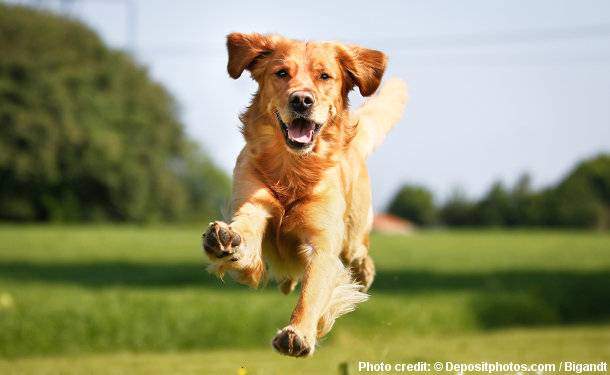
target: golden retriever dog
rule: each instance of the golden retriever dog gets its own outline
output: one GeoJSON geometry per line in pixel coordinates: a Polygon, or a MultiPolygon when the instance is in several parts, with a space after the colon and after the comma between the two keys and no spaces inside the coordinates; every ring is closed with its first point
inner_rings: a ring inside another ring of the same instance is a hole
{"type": "Polygon", "coordinates": [[[240,283],[255,287],[271,277],[277,281],[282,292],[288,295],[301,280],[300,294],[288,325],[276,333],[272,346],[282,354],[299,357],[312,355],[318,338],[328,333],[338,316],[353,310],[358,302],[365,301],[375,273],[374,263],[368,253],[372,217],[371,194],[366,158],[401,117],[407,98],[406,87],[401,80],[393,79],[354,113],[349,113],[348,94],[356,86],[364,97],[372,96],[380,85],[388,58],[380,51],[332,42],[304,42],[273,35],[231,33],[227,38],[229,75],[236,80],[247,69],[259,86],[250,105],[240,117],[245,143],[234,168],[231,216],[230,222],[217,221],[210,223],[202,238],[203,249],[211,261],[210,270],[221,277],[226,273],[240,283]]]}

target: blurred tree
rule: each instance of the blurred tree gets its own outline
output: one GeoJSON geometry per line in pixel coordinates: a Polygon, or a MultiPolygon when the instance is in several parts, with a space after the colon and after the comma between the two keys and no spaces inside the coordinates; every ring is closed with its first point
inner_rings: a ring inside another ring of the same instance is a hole
{"type": "Polygon", "coordinates": [[[515,226],[556,226],[606,229],[610,227],[610,155],[604,154],[579,163],[557,186],[547,188],[537,192],[531,188],[531,177],[524,173],[509,192],[501,182],[494,183],[487,194],[475,204],[468,202],[462,194],[455,195],[448,200],[441,210],[441,221],[448,225],[515,226]]]}
{"type": "Polygon", "coordinates": [[[467,198],[465,192],[459,188],[454,189],[449,198],[440,209],[439,218],[442,223],[449,226],[471,226],[476,224],[474,208],[475,208],[474,203],[467,198]]]}
{"type": "Polygon", "coordinates": [[[0,5],[0,220],[108,220],[127,221],[170,220],[215,215],[219,203],[228,191],[228,178],[221,172],[189,142],[179,121],[175,102],[162,86],[152,81],[146,71],[134,63],[128,55],[107,48],[95,33],[76,21],[22,7],[0,5]]]}
{"type": "Polygon", "coordinates": [[[477,224],[487,226],[500,226],[509,225],[512,221],[512,212],[511,195],[500,181],[494,183],[488,192],[476,206],[476,218],[475,220],[477,224]]]}
{"type": "Polygon", "coordinates": [[[545,218],[548,225],[568,226],[573,227],[610,228],[610,155],[605,154],[584,161],[578,164],[556,187],[545,192],[546,213],[545,218]]]}
{"type": "Polygon", "coordinates": [[[541,204],[538,195],[532,190],[531,176],[527,173],[523,173],[517,180],[510,194],[510,203],[509,216],[505,219],[508,225],[515,226],[536,225],[540,225],[542,220],[541,204]]]}
{"type": "Polygon", "coordinates": [[[397,193],[391,202],[388,208],[388,212],[406,219],[416,224],[425,226],[430,225],[435,223],[437,214],[432,193],[424,187],[416,185],[404,185],[397,193]]]}

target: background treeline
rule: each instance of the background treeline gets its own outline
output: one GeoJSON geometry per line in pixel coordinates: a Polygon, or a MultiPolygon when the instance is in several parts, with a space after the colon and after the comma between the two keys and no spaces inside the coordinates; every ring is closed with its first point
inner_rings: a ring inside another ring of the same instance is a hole
{"type": "Polygon", "coordinates": [[[21,7],[0,4],[0,220],[23,221],[139,221],[200,219],[218,215],[218,210],[225,205],[229,189],[229,178],[186,136],[183,125],[179,120],[176,103],[162,86],[152,81],[146,70],[137,64],[126,54],[107,48],[95,33],[77,21],[21,7]]]}
{"type": "Polygon", "coordinates": [[[457,190],[441,205],[436,204],[433,194],[423,186],[415,185],[406,185],[401,188],[388,206],[388,211],[423,226],[437,225],[458,226],[492,226],[513,227],[536,226],[609,229],[610,225],[610,154],[603,154],[578,164],[556,185],[537,191],[532,189],[529,175],[523,174],[512,187],[507,187],[501,182],[494,183],[485,195],[480,200],[471,200],[462,192],[457,190]]]}

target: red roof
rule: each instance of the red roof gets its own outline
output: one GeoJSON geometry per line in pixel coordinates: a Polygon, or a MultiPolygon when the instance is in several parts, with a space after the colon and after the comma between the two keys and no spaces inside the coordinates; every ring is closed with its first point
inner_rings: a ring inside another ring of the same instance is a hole
{"type": "Polygon", "coordinates": [[[378,231],[384,233],[407,234],[413,230],[413,225],[408,221],[397,216],[385,213],[380,213],[375,215],[373,223],[373,230],[378,231]]]}

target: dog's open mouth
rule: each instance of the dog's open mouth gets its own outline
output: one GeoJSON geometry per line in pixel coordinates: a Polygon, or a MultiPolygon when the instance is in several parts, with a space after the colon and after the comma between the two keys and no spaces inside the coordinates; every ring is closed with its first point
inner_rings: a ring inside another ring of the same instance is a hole
{"type": "Polygon", "coordinates": [[[297,149],[304,149],[310,146],[313,142],[317,134],[320,129],[321,125],[311,120],[301,117],[294,118],[288,125],[284,122],[278,112],[275,112],[276,116],[281,128],[288,146],[297,149]]]}

